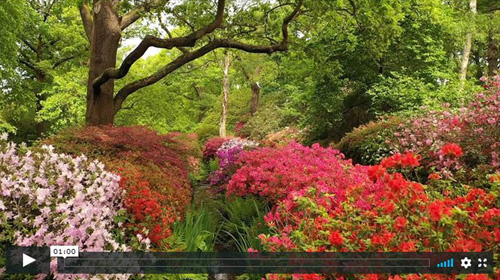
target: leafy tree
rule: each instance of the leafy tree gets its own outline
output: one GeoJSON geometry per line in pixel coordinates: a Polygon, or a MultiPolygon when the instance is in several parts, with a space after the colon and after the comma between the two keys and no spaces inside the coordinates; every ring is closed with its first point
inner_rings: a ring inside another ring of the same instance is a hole
{"type": "MultiPolygon", "coordinates": [[[[299,0],[293,6],[288,15],[284,16],[281,25],[282,40],[278,42],[272,37],[276,32],[269,34],[266,19],[276,8],[271,8],[268,4],[257,2],[257,5],[243,9],[235,2],[223,0],[218,0],[214,8],[211,1],[185,1],[179,4],[161,1],[148,1],[140,3],[114,0],[113,1],[93,0],[80,3],[80,9],[85,29],[91,45],[89,71],[89,79],[87,95],[87,111],[86,118],[88,124],[112,124],[115,114],[120,110],[127,97],[142,88],[156,83],[182,66],[207,54],[219,48],[229,48],[258,53],[270,53],[287,50],[289,37],[288,26],[293,19],[299,14],[303,3],[299,0]],[[190,32],[175,37],[168,33],[169,37],[165,39],[149,35],[145,36],[141,43],[126,57],[119,68],[115,68],[118,49],[122,32],[133,23],[141,18],[144,13],[162,8],[168,16],[167,23],[161,22],[165,26],[173,25],[190,32]],[[143,56],[150,47],[169,49],[177,48],[181,50],[182,54],[153,74],[125,85],[114,95],[114,80],[124,78],[134,63],[143,56]],[[247,43],[249,38],[265,38],[272,43],[264,44],[263,39],[259,40],[262,44],[255,44],[247,43]],[[119,15],[122,9],[129,10],[125,15],[119,15]],[[211,13],[215,9],[215,16],[211,13]]],[[[279,8],[286,8],[290,4],[279,4],[279,8]]]]}
{"type": "MultiPolygon", "coordinates": [[[[14,57],[15,61],[7,65],[12,73],[11,77],[7,79],[3,88],[4,94],[1,99],[8,109],[5,113],[5,119],[21,128],[24,132],[20,136],[30,139],[41,136],[44,132],[57,130],[64,123],[77,115],[67,116],[63,114],[46,114],[41,112],[60,110],[60,108],[50,108],[50,106],[59,106],[55,100],[68,102],[71,91],[60,91],[61,87],[70,87],[70,84],[78,80],[78,76],[66,75],[79,68],[83,69],[86,59],[86,51],[88,44],[82,33],[78,11],[74,9],[74,1],[64,0],[34,0],[18,5],[26,17],[11,24],[19,31],[9,30],[7,39],[16,45],[14,57]],[[62,96],[57,94],[62,92],[62,96]]],[[[70,109],[77,110],[76,106],[70,109]]],[[[18,1],[5,1],[14,3],[18,1]]],[[[72,106],[79,103],[75,102],[72,106]]]]}

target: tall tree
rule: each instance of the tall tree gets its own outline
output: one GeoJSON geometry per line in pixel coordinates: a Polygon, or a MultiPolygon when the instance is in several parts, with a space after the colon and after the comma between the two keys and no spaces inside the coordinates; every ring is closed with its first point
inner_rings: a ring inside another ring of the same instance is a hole
{"type": "MultiPolygon", "coordinates": [[[[25,33],[19,35],[20,39],[19,60],[20,66],[22,73],[26,80],[31,81],[31,85],[26,90],[33,91],[36,100],[35,109],[35,116],[39,115],[43,108],[43,104],[49,96],[47,89],[52,82],[54,76],[59,76],[58,70],[65,68],[61,71],[68,71],[68,67],[64,68],[69,64],[73,65],[81,63],[85,60],[86,56],[87,43],[82,35],[77,31],[79,27],[76,22],[76,16],[71,8],[72,2],[65,0],[34,0],[29,2],[30,11],[30,19],[26,21],[25,33]]],[[[37,137],[40,137],[47,127],[46,121],[37,117],[35,127],[37,137]]]]}
{"type": "Polygon", "coordinates": [[[234,4],[231,8],[231,13],[226,13],[227,6],[226,0],[218,0],[215,6],[215,16],[212,21],[204,24],[193,24],[196,18],[187,18],[178,12],[186,5],[193,5],[189,8],[200,7],[199,14],[205,17],[211,13],[210,1],[187,1],[181,4],[170,4],[163,1],[147,1],[143,4],[130,10],[124,15],[119,14],[124,1],[116,0],[94,0],[83,2],[80,7],[83,23],[91,45],[87,98],[87,107],[86,120],[89,125],[112,124],[115,116],[128,96],[145,87],[154,84],[184,65],[205,55],[210,52],[219,48],[231,48],[254,53],[270,53],[287,50],[289,46],[289,36],[288,27],[294,18],[299,15],[304,0],[297,0],[295,4],[288,3],[280,4],[276,7],[267,7],[266,16],[280,8],[292,6],[292,10],[282,19],[281,28],[282,39],[278,41],[269,34],[267,26],[259,26],[259,22],[264,23],[268,21],[251,21],[245,14],[255,15],[261,5],[251,9],[236,9],[234,4]],[[175,37],[170,32],[168,38],[161,38],[150,35],[145,36],[139,45],[125,58],[120,67],[116,68],[116,57],[122,32],[139,19],[148,11],[161,8],[166,13],[172,15],[178,24],[183,24],[190,33],[175,37]],[[182,50],[182,54],[151,75],[127,84],[114,94],[114,80],[125,77],[134,63],[141,58],[150,47],[168,49],[177,48],[182,50]],[[246,39],[253,36],[264,38],[271,44],[247,44],[246,39]],[[226,14],[231,18],[226,18],[226,14]]]}
{"type": "MultiPolygon", "coordinates": [[[[474,29],[470,29],[472,30],[469,30],[466,36],[466,40],[462,53],[462,57],[460,65],[460,75],[461,87],[462,89],[467,76],[467,68],[468,68],[471,51],[474,31],[474,29]]],[[[477,0],[470,0],[469,4],[470,10],[471,13],[473,17],[477,14],[477,0]]]]}
{"type": "Polygon", "coordinates": [[[226,127],[227,117],[229,106],[229,95],[230,89],[229,72],[231,63],[229,51],[226,51],[225,54],[223,66],[223,92],[222,109],[220,122],[219,129],[219,136],[222,137],[226,137],[226,127]]]}

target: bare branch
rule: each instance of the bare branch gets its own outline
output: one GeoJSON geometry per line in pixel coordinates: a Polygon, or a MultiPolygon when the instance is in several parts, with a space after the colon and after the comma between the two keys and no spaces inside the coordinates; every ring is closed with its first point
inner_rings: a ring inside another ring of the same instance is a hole
{"type": "Polygon", "coordinates": [[[90,42],[91,41],[92,33],[92,18],[88,5],[84,3],[80,7],[80,13],[82,20],[84,29],[86,34],[89,41],[90,42]]]}

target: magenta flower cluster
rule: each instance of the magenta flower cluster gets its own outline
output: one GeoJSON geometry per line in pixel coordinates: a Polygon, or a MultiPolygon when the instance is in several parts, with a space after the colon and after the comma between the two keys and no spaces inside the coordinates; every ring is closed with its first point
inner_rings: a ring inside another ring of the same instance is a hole
{"type": "Polygon", "coordinates": [[[216,155],[219,161],[219,170],[215,171],[210,177],[212,185],[218,185],[222,183],[225,183],[236,170],[236,163],[239,158],[245,150],[249,150],[257,148],[260,144],[258,142],[246,139],[238,138],[233,138],[224,142],[218,150],[217,149],[216,155]]]}

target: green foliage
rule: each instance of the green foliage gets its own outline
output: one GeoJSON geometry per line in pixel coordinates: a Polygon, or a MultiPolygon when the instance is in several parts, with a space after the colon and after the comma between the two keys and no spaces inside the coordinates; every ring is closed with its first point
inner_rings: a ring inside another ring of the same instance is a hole
{"type": "Polygon", "coordinates": [[[3,42],[0,46],[0,80],[3,80],[9,77],[8,74],[14,74],[10,71],[12,66],[16,64],[17,60],[17,54],[16,54],[18,47],[16,43],[17,41],[16,35],[23,31],[24,26],[22,24],[25,20],[25,12],[27,8],[26,4],[22,1],[0,1],[0,24],[3,26],[0,30],[0,36],[3,42]]]}
{"type": "Polygon", "coordinates": [[[264,217],[270,210],[266,204],[253,197],[239,197],[233,196],[231,197],[226,197],[220,201],[218,206],[221,216],[222,228],[220,234],[220,242],[226,250],[238,250],[242,252],[248,252],[249,248],[261,250],[262,246],[258,237],[261,234],[269,233],[268,229],[265,225],[264,217]]]}
{"type": "Polygon", "coordinates": [[[365,125],[359,127],[344,136],[341,141],[333,145],[334,148],[339,150],[346,155],[347,158],[351,158],[354,162],[366,165],[378,164],[380,160],[392,154],[392,149],[388,143],[386,143],[387,138],[393,137],[394,132],[403,121],[400,117],[390,117],[390,118],[377,121],[373,121],[365,125]]]}
{"type": "Polygon", "coordinates": [[[426,83],[422,78],[417,78],[396,73],[392,73],[391,77],[381,77],[381,80],[371,88],[368,92],[372,102],[370,110],[376,115],[382,115],[403,112],[410,115],[420,111],[422,106],[429,108],[438,109],[442,108],[443,103],[449,104],[453,107],[458,107],[465,104],[470,100],[471,96],[468,92],[474,92],[473,88],[478,88],[480,86],[468,85],[466,89],[461,91],[458,88],[458,81],[454,81],[438,86],[430,83],[426,83]]]}
{"type": "Polygon", "coordinates": [[[36,120],[40,122],[43,121],[48,122],[50,126],[48,133],[53,134],[65,128],[79,126],[84,124],[86,103],[85,99],[86,93],[86,72],[84,68],[79,68],[63,76],[56,76],[51,86],[43,90],[41,94],[47,96],[47,98],[41,102],[43,108],[37,113],[36,120]]]}
{"type": "Polygon", "coordinates": [[[173,230],[172,241],[169,242],[172,247],[182,251],[191,252],[195,252],[199,251],[204,252],[214,252],[215,248],[216,238],[219,231],[217,223],[216,216],[210,210],[210,209],[202,204],[202,205],[196,208],[189,208],[186,213],[183,220],[176,222],[173,226],[173,230]]]}
{"type": "Polygon", "coordinates": [[[279,130],[283,127],[284,119],[283,115],[278,107],[270,105],[272,106],[267,106],[258,110],[256,114],[252,117],[249,120],[245,125],[242,130],[243,135],[247,136],[252,139],[259,140],[263,140],[270,134],[279,130]]]}

